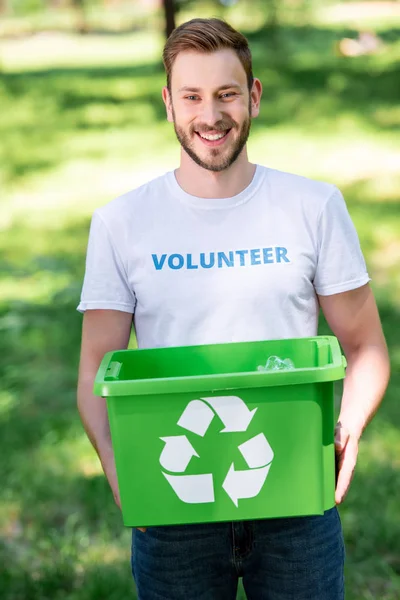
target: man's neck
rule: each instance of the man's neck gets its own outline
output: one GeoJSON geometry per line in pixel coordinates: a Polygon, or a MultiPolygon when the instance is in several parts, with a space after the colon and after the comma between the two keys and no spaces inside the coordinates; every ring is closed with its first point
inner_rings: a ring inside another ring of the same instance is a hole
{"type": "Polygon", "coordinates": [[[199,166],[182,150],[180,167],[174,172],[178,183],[183,190],[191,195],[203,198],[229,198],[235,196],[244,190],[251,183],[257,166],[248,161],[246,150],[244,149],[240,156],[229,168],[219,172],[210,171],[199,166]]]}

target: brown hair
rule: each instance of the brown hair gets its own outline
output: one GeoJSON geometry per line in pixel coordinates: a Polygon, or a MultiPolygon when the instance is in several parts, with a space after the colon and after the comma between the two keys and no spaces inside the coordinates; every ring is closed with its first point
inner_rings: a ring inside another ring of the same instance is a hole
{"type": "Polygon", "coordinates": [[[248,86],[250,91],[253,83],[252,62],[251,52],[249,48],[247,39],[241,33],[237,31],[224,21],[216,18],[205,19],[197,18],[186,22],[181,25],[174,30],[169,37],[164,47],[163,54],[163,60],[167,78],[167,86],[170,90],[171,73],[174,62],[179,52],[186,51],[194,51],[198,52],[209,53],[228,48],[234,50],[238,57],[246,73],[248,86]]]}

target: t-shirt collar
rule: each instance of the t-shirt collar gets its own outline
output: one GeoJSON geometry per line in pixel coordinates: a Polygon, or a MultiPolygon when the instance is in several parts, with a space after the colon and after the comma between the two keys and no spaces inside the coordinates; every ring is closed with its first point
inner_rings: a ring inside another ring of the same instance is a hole
{"type": "Polygon", "coordinates": [[[257,164],[255,172],[249,185],[241,192],[233,197],[221,198],[204,198],[192,195],[186,192],[182,189],[177,181],[174,171],[169,171],[166,175],[167,179],[167,183],[172,194],[184,203],[193,207],[208,210],[223,209],[235,207],[245,203],[254,195],[260,186],[264,178],[266,169],[257,164]]]}

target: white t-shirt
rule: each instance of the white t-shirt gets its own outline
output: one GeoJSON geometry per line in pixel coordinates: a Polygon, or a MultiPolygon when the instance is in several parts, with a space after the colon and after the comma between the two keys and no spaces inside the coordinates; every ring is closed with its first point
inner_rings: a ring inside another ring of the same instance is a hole
{"type": "Polygon", "coordinates": [[[348,291],[366,284],[369,280],[357,235],[340,192],[333,185],[263,167],[257,166],[252,182],[243,192],[231,198],[205,199],[193,196],[182,190],[172,171],[116,199],[95,211],[91,224],[83,289],[78,310],[111,309],[132,313],[139,347],[160,347],[315,336],[317,332],[319,306],[316,294],[327,295],[348,291]]]}

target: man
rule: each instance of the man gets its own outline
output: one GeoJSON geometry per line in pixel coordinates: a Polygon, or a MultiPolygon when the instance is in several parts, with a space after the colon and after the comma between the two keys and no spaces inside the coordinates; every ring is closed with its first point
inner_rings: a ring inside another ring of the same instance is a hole
{"type": "MultiPolygon", "coordinates": [[[[348,367],[336,436],[338,471],[336,503],[343,501],[356,463],[359,438],[383,397],[389,374],[387,350],[358,239],[340,192],[333,186],[249,163],[246,147],[251,121],[259,113],[262,85],[252,74],[251,55],[245,37],[218,19],[196,19],[179,26],[168,39],[163,53],[168,82],[162,93],[169,121],[173,123],[182,150],[179,168],[111,202],[94,212],[89,239],[85,280],[79,308],[84,314],[78,397],[78,406],[86,431],[99,456],[118,505],[119,495],[105,403],[92,395],[93,380],[104,352],[127,347],[133,318],[139,347],[169,346],[312,336],[316,334],[319,306],[346,353],[348,367]]],[[[133,572],[140,600],[234,599],[240,575],[249,600],[340,600],[343,596],[343,540],[336,506],[321,516],[183,526],[138,528],[133,530],[132,553],[133,572]]]]}

